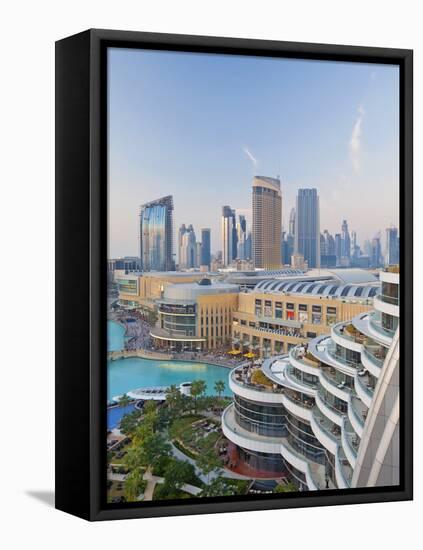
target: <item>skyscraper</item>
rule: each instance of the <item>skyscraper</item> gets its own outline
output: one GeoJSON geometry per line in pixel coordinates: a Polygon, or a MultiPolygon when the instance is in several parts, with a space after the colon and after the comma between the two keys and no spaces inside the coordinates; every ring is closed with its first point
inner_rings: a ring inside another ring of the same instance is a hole
{"type": "Polygon", "coordinates": [[[342,243],[341,256],[344,258],[350,258],[351,254],[351,243],[348,226],[347,220],[343,220],[343,221],[341,229],[341,235],[342,243]]]}
{"type": "Polygon", "coordinates": [[[295,236],[295,254],[302,254],[309,267],[314,268],[320,268],[320,222],[319,199],[316,188],[310,189],[299,189],[296,201],[295,236]]]}
{"type": "Polygon", "coordinates": [[[196,237],[194,229],[191,224],[186,228],[184,224],[180,229],[181,241],[179,253],[179,267],[182,269],[187,269],[192,268],[197,266],[197,248],[196,237]],[[185,228],[185,231],[182,229],[185,228]]]}
{"type": "Polygon", "coordinates": [[[282,196],[280,188],[280,180],[274,178],[259,176],[254,176],[252,186],[252,255],[255,268],[276,269],[281,266],[281,242],[282,220],[282,196]]]}
{"type": "Polygon", "coordinates": [[[231,209],[231,207],[226,205],[222,207],[221,229],[222,243],[222,257],[223,265],[227,266],[237,257],[237,245],[236,222],[235,210],[231,209]]]}
{"type": "Polygon", "coordinates": [[[173,252],[173,196],[167,196],[145,204],[140,207],[140,216],[139,231],[140,249],[141,269],[144,271],[170,271],[174,269],[173,252]]]}
{"type": "Polygon", "coordinates": [[[382,258],[381,247],[380,236],[378,235],[372,239],[371,244],[371,267],[377,268],[381,266],[382,264],[382,258]]]}
{"type": "Polygon", "coordinates": [[[247,258],[246,253],[245,247],[246,243],[246,220],[244,215],[239,215],[239,220],[237,224],[237,258],[241,260],[245,260],[247,258]]]}
{"type": "Polygon", "coordinates": [[[296,213],[295,208],[292,208],[290,212],[289,223],[289,234],[293,236],[295,235],[295,221],[296,213]]]}
{"type": "Polygon", "coordinates": [[[385,265],[395,265],[399,263],[399,248],[398,229],[393,226],[386,229],[386,244],[385,265]]]}
{"type": "Polygon", "coordinates": [[[320,247],[321,267],[336,267],[337,261],[335,246],[335,240],[326,228],[320,238],[320,247]]]}
{"type": "Polygon", "coordinates": [[[207,266],[210,270],[211,254],[211,230],[208,228],[202,228],[201,231],[201,258],[200,265],[207,266]]]}

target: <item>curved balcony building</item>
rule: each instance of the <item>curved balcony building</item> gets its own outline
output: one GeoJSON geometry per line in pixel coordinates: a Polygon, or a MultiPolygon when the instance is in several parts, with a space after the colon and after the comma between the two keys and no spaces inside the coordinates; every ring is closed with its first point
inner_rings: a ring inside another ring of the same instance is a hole
{"type": "MultiPolygon", "coordinates": [[[[299,489],[305,490],[391,485],[399,483],[399,273],[391,269],[380,274],[381,289],[374,304],[374,310],[332,325],[330,334],[322,335],[305,344],[292,348],[288,355],[273,357],[264,361],[261,370],[268,382],[266,400],[261,399],[261,392],[254,390],[254,400],[257,405],[275,400],[283,406],[285,412],[279,433],[267,433],[262,436],[279,437],[281,453],[286,474],[299,489]]],[[[235,410],[239,399],[234,383],[232,387],[235,394],[235,410]]],[[[234,414],[234,422],[242,425],[240,417],[234,414]]],[[[232,442],[231,433],[224,433],[232,442]]]]}

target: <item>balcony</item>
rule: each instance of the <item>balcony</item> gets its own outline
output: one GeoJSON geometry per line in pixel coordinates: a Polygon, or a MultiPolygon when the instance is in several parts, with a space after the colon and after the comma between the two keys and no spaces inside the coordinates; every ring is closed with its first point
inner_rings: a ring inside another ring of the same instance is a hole
{"type": "MultiPolygon", "coordinates": [[[[287,379],[301,388],[301,386],[305,386],[307,388],[313,390],[317,390],[318,380],[315,383],[305,380],[303,376],[299,376],[298,372],[302,372],[292,366],[287,366],[285,370],[285,375],[287,379]]],[[[314,376],[318,377],[318,371],[314,372],[314,376]]]]}
{"type": "Polygon", "coordinates": [[[319,371],[319,375],[320,383],[324,389],[333,395],[347,402],[349,398],[351,392],[351,388],[346,385],[346,376],[338,371],[333,367],[325,367],[323,365],[319,371]]]}
{"type": "Polygon", "coordinates": [[[334,423],[341,427],[343,415],[347,413],[347,406],[345,403],[345,412],[338,409],[331,403],[328,400],[322,393],[318,392],[316,395],[316,404],[322,413],[334,423]]]}
{"type": "Polygon", "coordinates": [[[361,332],[373,340],[382,345],[389,347],[395,332],[382,327],[381,322],[381,316],[380,312],[373,311],[369,312],[363,313],[353,318],[352,322],[355,327],[361,332]]]}
{"type": "Polygon", "coordinates": [[[311,410],[314,405],[314,399],[311,397],[303,397],[302,399],[296,396],[296,394],[290,390],[285,390],[285,391],[282,397],[282,402],[286,409],[295,416],[307,422],[310,422],[311,414],[311,410]]]}
{"type": "Polygon", "coordinates": [[[335,474],[337,483],[339,488],[350,488],[353,474],[353,470],[344,452],[342,447],[338,447],[337,452],[335,459],[335,474]]]}
{"type": "Polygon", "coordinates": [[[373,399],[374,389],[372,382],[368,374],[361,373],[361,371],[356,373],[355,380],[354,379],[355,390],[359,399],[369,408],[373,399]]]}
{"type": "Polygon", "coordinates": [[[357,330],[352,323],[343,323],[345,322],[336,324],[332,328],[332,337],[334,342],[339,344],[339,345],[352,351],[360,352],[362,344],[364,339],[364,335],[357,330]]]}
{"type": "Polygon", "coordinates": [[[365,420],[367,419],[368,409],[364,403],[358,398],[352,395],[349,402],[348,411],[348,418],[352,426],[357,434],[361,437],[364,429],[365,420]]]}
{"type": "Polygon", "coordinates": [[[346,421],[342,429],[342,434],[341,438],[342,444],[342,448],[348,461],[353,469],[355,468],[356,460],[359,447],[360,443],[360,439],[353,431],[348,431],[346,421]]]}
{"type": "Polygon", "coordinates": [[[328,419],[316,406],[312,410],[311,420],[310,424],[313,432],[318,441],[330,452],[335,455],[340,442],[341,428],[328,419]]]}
{"type": "Polygon", "coordinates": [[[350,361],[350,363],[336,353],[334,343],[329,336],[321,336],[309,342],[308,347],[309,352],[320,362],[333,367],[348,375],[353,376],[356,370],[356,364],[350,361]]]}
{"type": "Polygon", "coordinates": [[[226,438],[235,444],[245,449],[257,452],[262,452],[272,454],[280,454],[280,448],[283,438],[281,437],[273,437],[263,436],[249,431],[241,427],[236,421],[234,411],[234,405],[230,404],[224,411],[222,415],[222,431],[226,438]]]}
{"type": "Polygon", "coordinates": [[[252,370],[250,367],[237,367],[231,371],[229,378],[229,387],[235,394],[250,400],[265,403],[282,403],[282,389],[275,384],[265,385],[253,381],[251,376],[252,370]]]}
{"type": "MultiPolygon", "coordinates": [[[[393,317],[399,318],[399,305],[397,304],[395,305],[390,302],[386,301],[386,296],[385,298],[380,294],[374,297],[374,306],[376,310],[384,313],[393,317]]],[[[391,300],[393,298],[388,298],[391,300]]]]}

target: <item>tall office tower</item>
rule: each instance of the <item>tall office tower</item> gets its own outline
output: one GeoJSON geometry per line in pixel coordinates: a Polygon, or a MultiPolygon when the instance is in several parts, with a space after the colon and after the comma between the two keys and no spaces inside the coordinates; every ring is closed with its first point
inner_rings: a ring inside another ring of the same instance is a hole
{"type": "Polygon", "coordinates": [[[335,248],[335,241],[332,235],[331,235],[326,228],[321,236],[320,243],[321,263],[321,267],[335,267],[337,263],[337,260],[335,248]]]}
{"type": "Polygon", "coordinates": [[[180,269],[186,269],[193,268],[197,266],[197,245],[195,232],[193,226],[189,225],[186,229],[181,238],[181,242],[179,254],[180,261],[179,265],[180,269]]]}
{"type": "Polygon", "coordinates": [[[201,264],[201,257],[202,243],[198,241],[197,243],[196,241],[196,258],[195,267],[199,268],[201,264]]]}
{"type": "Polygon", "coordinates": [[[393,226],[386,229],[386,244],[385,265],[395,265],[399,263],[399,246],[398,229],[393,226]]]}
{"type": "Polygon", "coordinates": [[[222,209],[221,228],[222,244],[222,255],[223,265],[227,266],[230,265],[237,255],[236,217],[235,212],[230,206],[223,206],[222,209]]]}
{"type": "Polygon", "coordinates": [[[248,231],[248,235],[246,239],[245,246],[245,253],[246,259],[252,260],[252,236],[251,231],[248,231]]]}
{"type": "Polygon", "coordinates": [[[283,265],[291,264],[291,258],[294,252],[294,234],[286,234],[286,232],[283,232],[282,235],[281,256],[283,265]]]}
{"type": "Polygon", "coordinates": [[[342,251],[342,242],[341,235],[342,234],[339,233],[335,234],[335,249],[336,261],[337,265],[340,265],[341,261],[342,251]]]}
{"type": "Polygon", "coordinates": [[[207,266],[210,270],[211,256],[211,232],[210,228],[202,228],[201,231],[201,254],[200,265],[207,266]]]}
{"type": "Polygon", "coordinates": [[[289,234],[293,236],[294,236],[295,232],[295,221],[296,213],[295,208],[292,208],[290,212],[289,223],[289,234]]]}
{"type": "Polygon", "coordinates": [[[380,236],[376,236],[372,239],[371,244],[371,267],[376,268],[381,267],[382,263],[382,258],[381,247],[380,236]]]}
{"type": "Polygon", "coordinates": [[[341,231],[342,246],[341,255],[342,257],[346,258],[350,258],[351,254],[351,242],[349,233],[347,220],[343,220],[341,231]]]}
{"type": "Polygon", "coordinates": [[[259,176],[254,176],[252,186],[252,257],[255,268],[276,269],[281,266],[281,242],[282,220],[282,196],[280,186],[280,180],[274,178],[259,176]]]}
{"type": "Polygon", "coordinates": [[[173,196],[167,196],[142,205],[141,204],[139,218],[139,235],[140,247],[141,269],[144,271],[170,271],[174,269],[173,250],[173,196]]]}
{"type": "Polygon", "coordinates": [[[239,220],[237,224],[237,258],[241,260],[245,260],[247,258],[245,253],[246,233],[246,220],[244,215],[239,215],[239,220]]]}
{"type": "Polygon", "coordinates": [[[183,236],[187,230],[186,225],[184,224],[182,224],[179,229],[178,232],[178,265],[181,266],[182,261],[181,254],[181,250],[182,240],[183,236]]]}
{"type": "Polygon", "coordinates": [[[310,269],[311,268],[320,268],[320,222],[319,199],[316,188],[311,189],[299,189],[296,201],[295,236],[295,254],[302,254],[310,269]]]}

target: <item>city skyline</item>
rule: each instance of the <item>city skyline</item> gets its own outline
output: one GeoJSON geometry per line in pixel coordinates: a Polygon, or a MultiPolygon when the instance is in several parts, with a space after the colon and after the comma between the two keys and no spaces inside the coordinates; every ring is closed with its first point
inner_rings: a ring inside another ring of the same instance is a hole
{"type": "Polygon", "coordinates": [[[220,250],[220,213],[222,205],[229,204],[251,224],[251,177],[257,174],[280,175],[283,201],[283,225],[286,230],[298,188],[317,188],[321,197],[321,228],[335,234],[338,230],[338,218],[348,219],[350,227],[356,230],[360,241],[371,240],[376,232],[398,222],[398,71],[390,66],[213,56],[159,52],[110,50],[110,78],[109,219],[110,223],[109,256],[137,255],[137,215],[139,205],[173,193],[175,204],[175,229],[185,221],[197,228],[211,227],[211,252],[220,250]],[[201,80],[206,72],[210,81],[207,88],[201,80]],[[370,207],[376,199],[380,207],[376,210],[370,207]],[[203,211],[197,204],[208,204],[203,211]],[[337,214],[342,200],[342,214],[337,214]],[[269,78],[273,86],[265,85],[269,78]]]}

